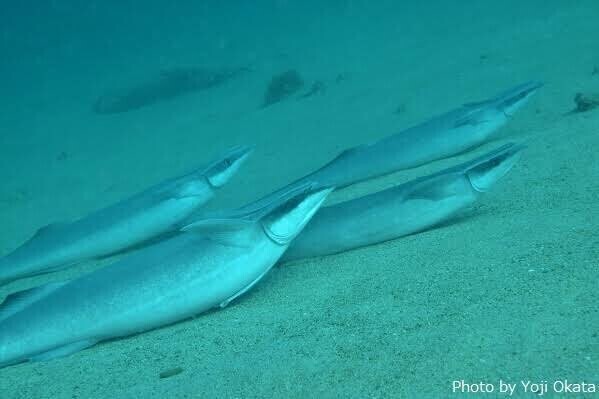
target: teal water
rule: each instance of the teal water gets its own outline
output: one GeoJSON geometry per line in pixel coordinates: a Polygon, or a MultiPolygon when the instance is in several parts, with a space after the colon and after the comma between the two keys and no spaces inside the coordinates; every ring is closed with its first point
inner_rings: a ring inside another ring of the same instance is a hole
{"type": "MultiPolygon", "coordinates": [[[[599,320],[597,300],[599,164],[597,160],[599,108],[570,115],[577,92],[593,99],[599,97],[598,5],[595,1],[465,2],[330,1],[184,2],[75,2],[62,0],[44,4],[30,1],[3,7],[0,17],[0,40],[2,81],[0,123],[0,256],[8,253],[49,222],[75,219],[206,161],[234,144],[255,144],[256,152],[231,183],[207,206],[211,210],[244,204],[321,166],[345,148],[373,141],[467,102],[480,100],[530,78],[546,82],[542,90],[502,129],[500,138],[473,152],[355,186],[336,194],[335,200],[358,196],[454,165],[510,140],[529,145],[511,174],[456,222],[420,234],[332,256],[279,266],[249,295],[226,309],[126,339],[104,343],[64,358],[40,363],[27,363],[0,369],[0,398],[99,398],[404,397],[408,398],[503,397],[499,392],[484,394],[452,392],[453,381],[518,384],[514,397],[535,397],[520,382],[549,382],[546,397],[582,397],[577,393],[554,392],[553,381],[599,383],[599,320]],[[102,96],[160,82],[161,72],[199,67],[249,68],[246,72],[209,89],[164,96],[120,113],[97,113],[93,107],[102,96]],[[295,69],[305,84],[295,94],[264,108],[265,91],[274,75],[295,69]],[[181,367],[182,373],[161,380],[160,372],[181,367]],[[323,89],[303,98],[317,81],[323,89]]],[[[107,259],[0,287],[0,296],[40,284],[72,277],[113,262],[107,259]]]]}

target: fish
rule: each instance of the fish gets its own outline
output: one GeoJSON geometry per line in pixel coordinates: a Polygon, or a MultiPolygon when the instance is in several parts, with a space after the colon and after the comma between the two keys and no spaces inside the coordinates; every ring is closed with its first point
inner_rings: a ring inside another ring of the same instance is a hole
{"type": "Polygon", "coordinates": [[[491,99],[479,102],[465,104],[457,109],[433,118],[423,123],[370,144],[356,147],[345,151],[322,168],[300,180],[299,185],[304,179],[314,181],[326,186],[333,185],[339,189],[360,182],[402,170],[414,168],[431,162],[460,154],[479,146],[492,139],[493,134],[509,120],[517,110],[521,108],[543,84],[539,82],[531,81],[514,87],[499,94],[491,99]]]}
{"type": "Polygon", "coordinates": [[[474,203],[514,166],[525,146],[513,143],[509,143],[474,159],[431,175],[418,178],[397,186],[361,197],[321,208],[309,224],[293,242],[281,259],[281,263],[298,259],[334,254],[395,239],[425,230],[448,220],[460,211],[474,203]]]}
{"type": "Polygon", "coordinates": [[[72,222],[54,223],[41,228],[26,242],[4,257],[0,258],[0,286],[16,280],[63,269],[83,261],[105,257],[120,252],[171,231],[181,222],[214,196],[216,190],[230,180],[244,162],[252,150],[252,147],[240,146],[231,149],[216,160],[202,167],[181,176],[164,181],[130,197],[72,222]]]}
{"type": "Polygon", "coordinates": [[[248,72],[250,68],[224,68],[188,67],[179,67],[162,71],[158,77],[139,85],[126,89],[116,90],[111,93],[100,96],[93,106],[93,111],[98,114],[114,114],[128,112],[187,94],[210,89],[221,85],[243,73],[248,72]]]}
{"type": "Polygon", "coordinates": [[[544,84],[537,81],[530,81],[510,88],[487,100],[469,103],[400,132],[383,138],[375,142],[347,149],[321,168],[300,178],[265,197],[238,209],[226,211],[230,215],[247,212],[253,207],[258,208],[292,187],[310,181],[324,187],[333,186],[339,189],[361,182],[403,170],[414,168],[434,161],[454,156],[475,148],[491,140],[498,129],[503,126],[544,84]]]}
{"type": "Polygon", "coordinates": [[[0,367],[26,361],[43,361],[72,354],[106,340],[128,336],[177,322],[216,308],[222,308],[249,290],[265,276],[321,205],[333,188],[313,190],[308,185],[292,189],[274,203],[241,218],[221,220],[202,220],[183,227],[180,234],[139,250],[110,265],[70,281],[53,283],[9,295],[0,307],[0,367]]]}

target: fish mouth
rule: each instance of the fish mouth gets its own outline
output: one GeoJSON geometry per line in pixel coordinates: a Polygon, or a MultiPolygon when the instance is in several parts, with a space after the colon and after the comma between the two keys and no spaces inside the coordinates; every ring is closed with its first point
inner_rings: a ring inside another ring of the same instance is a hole
{"type": "Polygon", "coordinates": [[[224,154],[220,161],[224,163],[228,166],[233,165],[239,162],[243,161],[253,152],[254,148],[253,146],[245,145],[240,145],[231,148],[224,154]]]}
{"type": "Polygon", "coordinates": [[[496,97],[495,101],[497,108],[503,112],[506,117],[511,117],[520,107],[524,105],[535,92],[544,85],[542,82],[536,81],[530,81],[514,87],[502,93],[496,97]]]}
{"type": "Polygon", "coordinates": [[[316,185],[312,182],[309,182],[289,191],[289,197],[281,201],[280,199],[274,208],[268,210],[268,213],[260,218],[263,229],[267,236],[275,243],[281,245],[288,245],[291,241],[304,227],[320,207],[328,195],[333,191],[334,187],[318,188],[315,189],[316,185]]]}
{"type": "Polygon", "coordinates": [[[487,192],[495,182],[502,178],[514,165],[517,161],[522,150],[527,147],[523,144],[509,143],[501,147],[486,154],[471,162],[465,173],[473,189],[479,192],[487,192]]]}
{"type": "Polygon", "coordinates": [[[217,188],[223,186],[237,171],[254,149],[254,146],[247,146],[237,146],[232,148],[228,151],[217,161],[213,163],[206,169],[205,174],[207,180],[211,186],[217,188]]]}

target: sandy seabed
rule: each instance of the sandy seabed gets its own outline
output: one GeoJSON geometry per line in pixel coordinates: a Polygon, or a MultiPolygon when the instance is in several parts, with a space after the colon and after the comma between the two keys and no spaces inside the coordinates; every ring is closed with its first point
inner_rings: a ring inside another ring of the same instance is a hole
{"type": "MultiPolygon", "coordinates": [[[[419,398],[470,397],[452,392],[452,381],[493,384],[565,380],[599,384],[599,269],[599,110],[569,115],[576,92],[599,93],[599,75],[591,73],[598,64],[599,6],[593,1],[476,2],[456,8],[451,1],[392,7],[385,2],[374,8],[358,1],[307,13],[307,8],[279,3],[278,22],[262,33],[249,23],[229,32],[214,25],[199,39],[173,25],[167,39],[128,59],[82,60],[83,67],[73,66],[74,54],[61,49],[44,54],[40,65],[28,65],[17,75],[17,63],[29,61],[27,53],[14,62],[13,83],[1,98],[0,132],[0,254],[8,253],[39,227],[53,221],[73,219],[208,160],[233,144],[254,144],[257,150],[238,175],[209,206],[215,208],[242,204],[322,165],[343,149],[388,135],[466,102],[481,100],[531,78],[546,84],[501,132],[499,139],[475,151],[479,154],[507,141],[524,142],[528,147],[514,169],[487,195],[453,223],[417,235],[329,257],[278,266],[257,288],[228,308],[158,330],[99,345],[65,358],[0,369],[0,398],[107,398],[396,397],[419,398]],[[211,64],[252,64],[252,72],[220,88],[123,114],[100,117],[89,110],[104,87],[118,86],[172,63],[203,64],[208,56],[211,64]],[[302,72],[307,82],[324,81],[326,92],[301,100],[292,99],[263,109],[259,107],[269,77],[290,67],[302,72]],[[160,380],[160,372],[179,367],[182,373],[160,380]],[[166,44],[180,33],[176,47],[166,44]]],[[[472,153],[366,183],[335,194],[337,199],[354,196],[402,182],[472,157],[472,153]]],[[[110,262],[103,261],[1,287],[0,297],[19,289],[79,274],[110,262]]],[[[547,397],[563,395],[549,390],[547,397]]]]}

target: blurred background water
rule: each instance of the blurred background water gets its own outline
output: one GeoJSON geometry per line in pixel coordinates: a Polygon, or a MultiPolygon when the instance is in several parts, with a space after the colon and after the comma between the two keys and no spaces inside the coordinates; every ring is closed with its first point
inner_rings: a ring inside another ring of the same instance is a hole
{"type": "MultiPolygon", "coordinates": [[[[0,255],[7,253],[46,223],[76,218],[170,176],[192,168],[235,144],[255,144],[257,149],[249,163],[210,206],[216,208],[242,204],[322,165],[343,149],[388,135],[466,102],[481,100],[522,81],[537,79],[547,83],[537,97],[502,130],[502,138],[527,142],[530,148],[509,178],[464,223],[370,248],[282,268],[238,306],[165,329],[100,346],[57,361],[24,365],[0,370],[0,398],[75,397],[453,397],[449,387],[452,379],[486,380],[540,378],[596,379],[599,321],[596,308],[598,136],[598,110],[566,117],[576,93],[599,94],[599,58],[597,51],[599,4],[595,1],[361,1],[272,0],[246,1],[25,1],[3,4],[0,13],[0,220],[0,255]],[[92,111],[97,98],[113,90],[135,86],[156,78],[162,71],[183,67],[246,67],[250,71],[219,86],[118,114],[102,115],[92,111]],[[297,70],[306,85],[295,95],[269,107],[261,107],[269,80],[286,70],[297,70]],[[185,371],[171,379],[159,380],[159,371],[177,366],[185,371]],[[324,89],[316,95],[298,99],[319,81],[324,89]]],[[[358,194],[424,174],[459,161],[454,158],[349,191],[358,194]]],[[[94,264],[58,275],[64,277],[98,266],[94,264]]]]}

